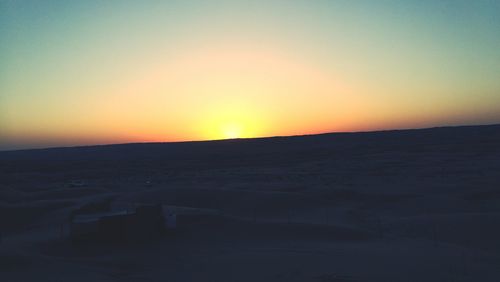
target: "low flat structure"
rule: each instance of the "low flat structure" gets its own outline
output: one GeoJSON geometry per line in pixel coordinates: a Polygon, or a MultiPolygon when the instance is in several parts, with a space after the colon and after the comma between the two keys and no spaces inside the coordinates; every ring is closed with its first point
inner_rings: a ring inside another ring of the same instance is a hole
{"type": "Polygon", "coordinates": [[[127,210],[107,211],[102,212],[84,213],[76,211],[70,220],[70,236],[73,242],[77,243],[82,242],[106,242],[110,243],[117,242],[129,242],[147,240],[159,237],[167,231],[167,229],[171,230],[176,228],[176,216],[174,212],[170,211],[161,205],[139,205],[131,212],[127,210]]]}

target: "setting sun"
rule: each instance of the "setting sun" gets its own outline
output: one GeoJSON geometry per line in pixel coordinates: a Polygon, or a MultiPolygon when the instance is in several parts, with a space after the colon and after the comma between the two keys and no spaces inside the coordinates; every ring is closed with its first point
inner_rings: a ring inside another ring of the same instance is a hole
{"type": "Polygon", "coordinates": [[[243,129],[241,125],[236,123],[228,123],[230,124],[223,125],[221,129],[223,136],[226,139],[230,139],[241,138],[243,133],[243,129]]]}
{"type": "Polygon", "coordinates": [[[200,123],[200,127],[203,132],[201,133],[200,138],[209,140],[224,139],[247,138],[258,137],[264,135],[264,123],[256,114],[252,114],[249,108],[246,113],[242,110],[239,111],[235,109],[227,109],[225,110],[221,109],[214,112],[212,116],[200,123]]]}

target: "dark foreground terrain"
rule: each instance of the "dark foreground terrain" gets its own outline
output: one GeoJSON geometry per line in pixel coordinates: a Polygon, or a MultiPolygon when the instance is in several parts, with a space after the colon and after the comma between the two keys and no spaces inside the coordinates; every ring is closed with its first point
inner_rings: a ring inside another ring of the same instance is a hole
{"type": "Polygon", "coordinates": [[[0,246],[0,281],[293,281],[339,282],[344,281],[449,281],[500,282],[500,125],[363,133],[328,134],[311,136],[179,143],[133,144],[0,152],[0,229],[3,237],[0,246]],[[199,211],[199,219],[178,228],[175,233],[157,240],[121,244],[71,245],[67,225],[70,212],[83,204],[111,197],[117,203],[160,203],[175,208],[199,211]]]}

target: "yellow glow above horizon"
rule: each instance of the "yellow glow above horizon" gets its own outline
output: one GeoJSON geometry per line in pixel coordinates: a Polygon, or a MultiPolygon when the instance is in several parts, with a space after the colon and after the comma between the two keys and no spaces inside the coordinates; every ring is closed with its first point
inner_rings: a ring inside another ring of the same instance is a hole
{"type": "Polygon", "coordinates": [[[234,123],[223,124],[222,129],[222,135],[223,139],[232,139],[239,138],[243,137],[243,128],[241,125],[241,124],[233,122],[234,123]]]}
{"type": "MultiPolygon", "coordinates": [[[[334,100],[337,104],[333,108],[346,103],[345,95],[352,91],[336,75],[330,74],[319,66],[286,52],[275,46],[249,48],[246,43],[236,44],[213,45],[200,48],[187,48],[181,55],[167,61],[159,61],[156,66],[115,89],[111,91],[115,95],[107,95],[105,100],[100,99],[95,109],[99,109],[115,127],[127,127],[132,123],[137,123],[138,116],[134,115],[134,121],[129,120],[130,113],[139,112],[149,128],[153,140],[197,140],[258,137],[275,134],[286,134],[296,127],[315,119],[316,112],[306,116],[298,114],[307,106],[307,111],[324,112],[334,100]],[[307,94],[312,92],[316,98],[321,97],[323,103],[318,106],[307,94]],[[121,108],[113,108],[118,99],[120,102],[121,108]]],[[[337,111],[332,114],[337,115],[341,111],[337,111]]]]}
{"type": "Polygon", "coordinates": [[[251,138],[265,135],[264,131],[265,127],[264,121],[259,118],[258,115],[254,114],[255,110],[250,108],[245,109],[240,107],[229,107],[225,108],[223,105],[219,108],[215,107],[211,110],[211,114],[208,114],[199,125],[199,128],[201,132],[200,139],[207,140],[225,139],[244,138],[251,138]]]}

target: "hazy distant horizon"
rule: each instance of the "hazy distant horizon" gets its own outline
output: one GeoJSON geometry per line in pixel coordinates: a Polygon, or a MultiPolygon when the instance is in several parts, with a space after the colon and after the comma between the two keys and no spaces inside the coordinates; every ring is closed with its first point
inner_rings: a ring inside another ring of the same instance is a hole
{"type": "Polygon", "coordinates": [[[329,134],[356,133],[379,132],[422,130],[438,128],[460,127],[491,126],[499,126],[500,123],[485,123],[483,124],[477,124],[439,125],[427,127],[403,128],[396,128],[352,131],[339,131],[323,132],[288,135],[259,136],[255,137],[247,137],[230,139],[228,138],[199,140],[186,140],[170,141],[166,140],[162,141],[150,141],[146,140],[142,141],[99,143],[72,143],[50,144],[46,145],[42,144],[35,145],[15,143],[11,148],[8,144],[0,144],[0,152],[23,150],[50,149],[57,148],[85,147],[88,146],[110,146],[115,145],[138,144],[170,143],[180,143],[203,142],[218,141],[240,139],[262,139],[279,137],[281,138],[292,137],[309,136],[329,134]]]}

